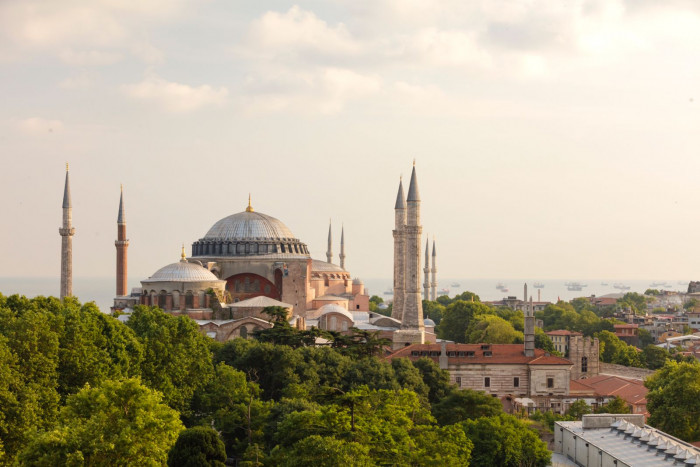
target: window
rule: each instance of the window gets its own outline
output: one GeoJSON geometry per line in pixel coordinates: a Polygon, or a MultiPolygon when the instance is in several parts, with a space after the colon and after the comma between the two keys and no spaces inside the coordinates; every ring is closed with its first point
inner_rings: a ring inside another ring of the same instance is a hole
{"type": "Polygon", "coordinates": [[[587,373],[587,357],[585,356],[584,355],[581,359],[581,372],[583,373],[587,373]]]}
{"type": "Polygon", "coordinates": [[[547,388],[553,388],[554,386],[554,378],[547,378],[547,388]]]}
{"type": "Polygon", "coordinates": [[[519,386],[519,377],[514,377],[513,380],[513,386],[516,388],[520,387],[519,386]]]}
{"type": "Polygon", "coordinates": [[[491,357],[492,355],[492,351],[488,350],[489,351],[484,351],[483,354],[485,357],[491,357]]]}
{"type": "Polygon", "coordinates": [[[461,387],[461,377],[456,377],[455,380],[456,385],[459,387],[461,387]]]}
{"type": "Polygon", "coordinates": [[[485,377],[484,380],[484,385],[486,388],[490,388],[490,377],[485,377]]]}
{"type": "Polygon", "coordinates": [[[481,350],[486,350],[490,349],[490,345],[488,344],[484,344],[486,345],[481,345],[481,350]]]}
{"type": "Polygon", "coordinates": [[[473,357],[475,356],[475,352],[473,351],[467,351],[466,354],[467,357],[473,357]]]}

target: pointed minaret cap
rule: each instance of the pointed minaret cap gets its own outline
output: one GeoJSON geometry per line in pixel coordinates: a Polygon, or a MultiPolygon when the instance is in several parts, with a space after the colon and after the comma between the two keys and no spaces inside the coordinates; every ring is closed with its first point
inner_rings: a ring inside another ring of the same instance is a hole
{"type": "Polygon", "coordinates": [[[408,193],[407,201],[409,202],[416,201],[420,201],[420,199],[417,181],[415,165],[415,159],[414,162],[408,193]]]}
{"type": "Polygon", "coordinates": [[[404,192],[402,182],[402,178],[401,176],[395,207],[395,209],[406,209],[406,201],[404,196],[404,192]]]}
{"type": "Polygon", "coordinates": [[[249,193],[248,205],[245,210],[247,212],[254,212],[254,210],[251,203],[251,194],[249,193]]]}
{"type": "Polygon", "coordinates": [[[66,176],[64,190],[64,194],[62,207],[65,208],[71,208],[71,197],[70,193],[69,174],[69,166],[67,162],[66,164],[66,176]]]}
{"type": "Polygon", "coordinates": [[[430,251],[429,246],[429,239],[426,239],[425,256],[426,266],[424,267],[428,267],[429,251],[430,251]]]}
{"type": "Polygon", "coordinates": [[[118,220],[118,224],[125,224],[125,216],[123,198],[123,185],[120,184],[120,198],[119,207],[118,220]]]}
{"type": "Polygon", "coordinates": [[[432,256],[436,256],[436,244],[435,237],[433,237],[432,255],[432,256]]]}
{"type": "Polygon", "coordinates": [[[187,262],[185,250],[184,244],[182,244],[181,253],[181,262],[187,262]]]}

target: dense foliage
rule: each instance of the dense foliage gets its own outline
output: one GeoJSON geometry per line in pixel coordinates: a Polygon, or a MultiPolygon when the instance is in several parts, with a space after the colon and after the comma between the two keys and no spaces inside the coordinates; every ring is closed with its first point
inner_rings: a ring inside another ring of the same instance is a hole
{"type": "Polygon", "coordinates": [[[649,424],[672,435],[688,441],[700,441],[700,366],[697,362],[685,363],[667,362],[664,367],[645,381],[645,386],[650,390],[647,394],[647,408],[651,414],[648,420],[649,424]]]}
{"type": "MultiPolygon", "coordinates": [[[[504,414],[498,400],[474,391],[458,391],[450,384],[448,374],[427,358],[416,361],[383,358],[385,341],[368,332],[355,330],[348,335],[292,329],[277,308],[268,310],[273,328],[255,333],[254,340],[237,339],[221,344],[204,337],[189,318],[171,316],[154,307],[137,307],[126,324],[102,313],[91,303],[82,305],[75,299],[0,297],[0,466],[18,463],[45,465],[221,465],[225,456],[236,458],[240,465],[547,465],[550,455],[528,423],[504,414]],[[323,336],[324,346],[310,345],[323,336]]],[[[503,313],[475,321],[471,331],[493,335],[504,322],[518,325],[516,317],[503,313]]],[[[478,296],[446,304],[445,310],[480,310],[478,296]]]]}

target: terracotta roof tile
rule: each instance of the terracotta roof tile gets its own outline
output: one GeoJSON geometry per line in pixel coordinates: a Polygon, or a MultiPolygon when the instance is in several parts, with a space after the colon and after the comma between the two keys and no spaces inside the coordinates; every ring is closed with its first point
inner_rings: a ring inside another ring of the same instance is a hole
{"type": "MultiPolygon", "coordinates": [[[[474,363],[507,364],[518,363],[536,365],[574,365],[569,360],[551,355],[547,355],[543,349],[535,349],[535,357],[528,357],[524,355],[524,346],[520,344],[447,344],[446,349],[450,363],[463,363],[467,364],[474,363]],[[474,356],[466,356],[469,351],[474,356]],[[456,355],[450,356],[450,352],[455,352],[456,355]]],[[[414,344],[398,350],[388,356],[389,359],[404,357],[415,359],[427,357],[437,361],[441,351],[441,344],[414,344]]]]}

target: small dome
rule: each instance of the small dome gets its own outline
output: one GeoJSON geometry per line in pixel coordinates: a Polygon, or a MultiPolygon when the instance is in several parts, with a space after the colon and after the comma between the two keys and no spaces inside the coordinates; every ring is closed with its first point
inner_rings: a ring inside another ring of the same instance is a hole
{"type": "Polygon", "coordinates": [[[352,283],[354,284],[352,285],[364,285],[362,280],[358,278],[354,278],[352,283]]]}
{"type": "Polygon", "coordinates": [[[424,319],[424,326],[428,326],[435,327],[435,322],[432,320],[428,318],[424,319]]]}
{"type": "Polygon", "coordinates": [[[142,282],[146,283],[155,282],[195,282],[220,281],[212,272],[200,265],[195,263],[190,263],[186,260],[182,260],[178,262],[170,264],[158,270],[150,277],[142,282]]]}
{"type": "Polygon", "coordinates": [[[337,313],[341,314],[345,316],[354,322],[352,314],[346,310],[346,309],[339,305],[333,304],[327,304],[319,308],[319,317],[329,313],[337,313]]]}

